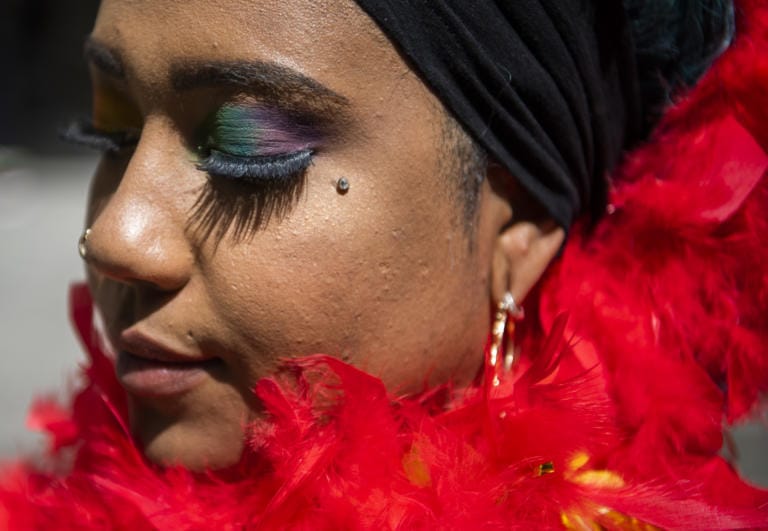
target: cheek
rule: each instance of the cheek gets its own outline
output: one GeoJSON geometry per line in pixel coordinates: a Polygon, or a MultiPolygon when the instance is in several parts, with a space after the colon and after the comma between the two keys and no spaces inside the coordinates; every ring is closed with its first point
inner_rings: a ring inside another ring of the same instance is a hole
{"type": "Polygon", "coordinates": [[[413,159],[401,159],[395,164],[380,164],[376,174],[356,171],[350,162],[343,171],[327,170],[319,160],[304,196],[287,217],[252,235],[250,241],[220,247],[204,270],[216,311],[245,348],[237,348],[254,377],[269,369],[269,363],[280,357],[321,353],[340,356],[380,375],[396,361],[422,378],[434,360],[424,358],[425,350],[444,341],[431,356],[458,356],[469,349],[482,348],[482,339],[463,337],[473,325],[467,321],[483,315],[486,285],[481,253],[469,251],[459,208],[439,186],[445,186],[432,161],[415,165],[413,159]],[[345,196],[337,193],[333,184],[340,174],[348,177],[351,187],[345,196]],[[462,351],[455,354],[444,351],[454,349],[462,351]]]}

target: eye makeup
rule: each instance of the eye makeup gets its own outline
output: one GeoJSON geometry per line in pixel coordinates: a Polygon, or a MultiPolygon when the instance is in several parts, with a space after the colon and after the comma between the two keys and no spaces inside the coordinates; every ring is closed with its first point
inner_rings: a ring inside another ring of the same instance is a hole
{"type": "Polygon", "coordinates": [[[319,125],[307,117],[260,105],[233,103],[222,105],[204,127],[205,141],[198,149],[204,157],[197,167],[210,174],[257,183],[284,180],[302,172],[311,164],[312,155],[320,144],[323,136],[319,125]]]}
{"type": "Polygon", "coordinates": [[[60,131],[60,137],[66,141],[101,151],[111,155],[117,154],[123,150],[131,148],[138,142],[142,126],[141,114],[125,95],[113,87],[106,85],[94,85],[93,95],[93,120],[76,120],[60,131]]]}
{"type": "Polygon", "coordinates": [[[234,156],[246,157],[280,155],[318,147],[321,137],[318,127],[305,118],[272,108],[237,104],[224,104],[209,121],[207,140],[211,148],[219,150],[234,156]]]}
{"type": "Polygon", "coordinates": [[[101,83],[93,86],[93,101],[92,112],[94,129],[108,133],[115,133],[129,130],[140,131],[144,122],[140,112],[132,101],[121,91],[107,83],[101,83]]]}
{"type": "MultiPolygon", "coordinates": [[[[201,126],[197,135],[197,153],[200,158],[196,167],[212,176],[261,185],[285,183],[303,173],[312,164],[312,157],[326,135],[320,120],[311,116],[259,104],[238,102],[222,104],[201,126]]],[[[138,142],[141,132],[138,113],[110,93],[98,95],[94,98],[94,122],[76,121],[62,132],[62,139],[113,154],[132,148],[138,142]]]]}

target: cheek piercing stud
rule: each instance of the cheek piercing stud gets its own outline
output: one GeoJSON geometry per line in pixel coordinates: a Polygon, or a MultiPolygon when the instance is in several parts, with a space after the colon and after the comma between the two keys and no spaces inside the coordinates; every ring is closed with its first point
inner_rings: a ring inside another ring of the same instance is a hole
{"type": "Polygon", "coordinates": [[[342,195],[346,194],[350,188],[350,184],[347,178],[342,177],[337,180],[336,185],[337,192],[342,195]]]}
{"type": "Polygon", "coordinates": [[[87,260],[87,243],[91,233],[91,228],[86,228],[80,238],[78,242],[78,251],[80,256],[83,260],[87,260]]]}

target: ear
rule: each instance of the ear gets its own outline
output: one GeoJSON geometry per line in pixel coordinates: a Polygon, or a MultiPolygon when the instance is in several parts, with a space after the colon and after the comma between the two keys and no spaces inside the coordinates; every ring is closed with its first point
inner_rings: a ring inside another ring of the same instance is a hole
{"type": "Polygon", "coordinates": [[[499,302],[507,291],[511,292],[516,301],[521,302],[540,278],[563,244],[565,237],[565,231],[550,220],[536,221],[521,219],[505,226],[498,235],[494,250],[492,266],[491,296],[494,302],[499,302]]]}

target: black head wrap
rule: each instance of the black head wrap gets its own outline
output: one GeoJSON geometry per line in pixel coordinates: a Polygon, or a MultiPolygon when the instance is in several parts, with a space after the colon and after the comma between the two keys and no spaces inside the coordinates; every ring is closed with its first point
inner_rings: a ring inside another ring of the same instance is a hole
{"type": "Polygon", "coordinates": [[[400,50],[441,101],[493,159],[505,166],[565,229],[579,212],[590,208],[596,215],[602,209],[606,192],[606,175],[619,160],[622,150],[642,134],[642,114],[630,30],[621,1],[566,0],[356,0],[400,50]]]}

